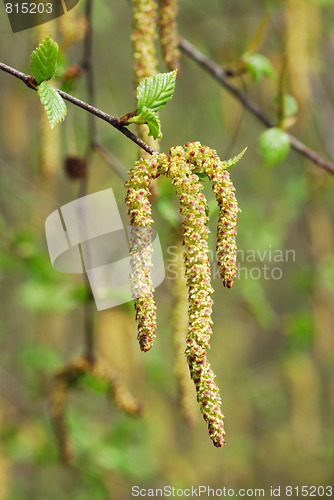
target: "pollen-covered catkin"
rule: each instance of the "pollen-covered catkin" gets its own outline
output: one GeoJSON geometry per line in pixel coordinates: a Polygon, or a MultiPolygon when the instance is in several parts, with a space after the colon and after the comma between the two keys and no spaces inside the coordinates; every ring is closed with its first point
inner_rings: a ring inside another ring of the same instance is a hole
{"type": "Polygon", "coordinates": [[[178,399],[181,412],[185,420],[192,426],[196,420],[193,409],[193,387],[191,379],[189,377],[189,370],[185,362],[184,349],[185,351],[185,342],[188,329],[188,308],[189,306],[183,258],[183,251],[182,242],[178,240],[175,246],[175,259],[173,259],[173,277],[171,281],[174,302],[173,306],[172,319],[174,358],[174,371],[178,386],[178,399]]]}
{"type": "Polygon", "coordinates": [[[133,28],[132,37],[134,57],[134,70],[136,85],[143,79],[156,73],[157,59],[156,60],[155,40],[157,37],[157,0],[132,0],[133,18],[133,28]]]}
{"type": "Polygon", "coordinates": [[[219,270],[224,286],[232,288],[237,273],[236,252],[236,241],[235,241],[237,222],[237,214],[241,211],[239,207],[234,193],[235,189],[229,175],[224,162],[220,160],[215,150],[202,145],[198,142],[185,144],[188,161],[192,162],[197,170],[206,174],[212,184],[212,189],[215,194],[220,209],[217,230],[217,240],[216,251],[219,270]]]}
{"type": "Polygon", "coordinates": [[[207,239],[209,231],[206,224],[208,218],[206,214],[206,200],[201,191],[203,187],[197,175],[192,173],[192,164],[187,161],[185,150],[179,146],[171,149],[168,167],[166,173],[172,180],[180,200],[183,229],[184,262],[188,291],[189,306],[188,315],[188,330],[185,352],[191,376],[196,388],[198,402],[200,403],[203,416],[208,426],[210,436],[215,446],[219,447],[225,444],[225,435],[219,390],[214,381],[214,375],[206,356],[206,352],[209,347],[210,336],[212,332],[211,327],[212,302],[211,295],[212,291],[207,239]]]}
{"type": "MultiPolygon", "coordinates": [[[[158,11],[158,7],[157,0],[132,0],[133,29],[132,30],[133,56],[133,60],[135,87],[145,78],[150,77],[157,73],[157,63],[155,41],[158,35],[157,31],[158,11]]],[[[159,150],[159,143],[152,136],[148,135],[148,128],[146,124],[138,125],[138,136],[156,150],[159,150]]],[[[143,155],[145,158],[150,157],[148,153],[144,151],[143,155]]]]}
{"type": "Polygon", "coordinates": [[[159,18],[160,28],[160,39],[163,55],[168,68],[171,71],[178,69],[179,71],[179,64],[180,54],[178,46],[177,11],[178,13],[178,0],[160,0],[160,14],[159,18]]]}
{"type": "Polygon", "coordinates": [[[131,223],[130,242],[130,253],[131,273],[130,277],[132,289],[132,294],[136,311],[136,319],[138,327],[138,340],[142,351],[148,351],[152,346],[155,338],[156,320],[156,307],[153,295],[153,287],[151,275],[151,268],[152,264],[151,255],[152,250],[151,237],[151,225],[153,221],[151,214],[151,208],[149,200],[151,181],[159,175],[157,170],[156,155],[149,160],[143,159],[136,162],[134,168],[129,173],[129,179],[125,185],[127,189],[126,202],[131,223]]]}
{"type": "MultiPolygon", "coordinates": [[[[214,150],[202,145],[198,142],[172,148],[168,159],[164,154],[157,154],[146,160],[142,159],[137,162],[126,185],[128,190],[126,200],[134,232],[131,254],[133,268],[131,278],[133,282],[139,342],[142,350],[149,350],[155,338],[155,307],[150,269],[151,265],[151,246],[148,240],[143,239],[136,233],[144,228],[149,230],[152,222],[151,207],[148,199],[152,180],[160,175],[170,177],[180,200],[180,212],[182,217],[184,266],[188,295],[188,327],[185,352],[191,376],[194,383],[203,416],[208,426],[210,436],[215,446],[219,447],[225,444],[225,434],[219,390],[214,380],[215,376],[206,357],[211,333],[212,293],[210,266],[208,254],[208,216],[206,212],[206,199],[201,191],[203,187],[197,174],[205,173],[211,182],[220,210],[217,232],[217,254],[221,275],[225,286],[232,287],[236,272],[236,248],[235,241],[237,214],[240,210],[235,199],[234,188],[227,171],[227,164],[221,161],[214,150]]],[[[243,153],[226,163],[231,166],[241,157],[243,153]]]]}

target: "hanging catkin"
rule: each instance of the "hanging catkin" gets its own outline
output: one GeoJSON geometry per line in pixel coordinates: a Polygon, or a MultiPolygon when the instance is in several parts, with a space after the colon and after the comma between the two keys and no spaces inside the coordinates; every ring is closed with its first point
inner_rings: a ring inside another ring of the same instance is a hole
{"type": "Polygon", "coordinates": [[[180,201],[180,212],[182,216],[185,277],[188,291],[188,329],[185,352],[191,376],[196,388],[197,398],[204,418],[207,423],[210,436],[215,446],[219,447],[225,444],[225,435],[219,390],[214,381],[215,376],[206,357],[211,333],[212,293],[210,266],[208,254],[208,217],[206,213],[206,199],[202,192],[203,187],[197,173],[205,173],[211,182],[220,210],[217,232],[217,256],[224,285],[231,289],[236,275],[236,245],[235,240],[237,215],[240,210],[235,197],[233,184],[226,169],[240,159],[241,155],[226,163],[221,161],[215,151],[196,142],[172,148],[168,157],[164,154],[155,154],[149,159],[139,160],[129,174],[130,177],[126,184],[127,192],[126,200],[132,225],[135,229],[135,235],[131,244],[132,271],[131,276],[133,285],[139,343],[142,350],[147,351],[152,347],[155,336],[156,320],[155,307],[150,269],[151,265],[150,253],[152,249],[147,234],[142,239],[139,232],[144,228],[149,228],[152,223],[151,208],[148,198],[151,181],[162,174],[171,179],[180,201]]]}

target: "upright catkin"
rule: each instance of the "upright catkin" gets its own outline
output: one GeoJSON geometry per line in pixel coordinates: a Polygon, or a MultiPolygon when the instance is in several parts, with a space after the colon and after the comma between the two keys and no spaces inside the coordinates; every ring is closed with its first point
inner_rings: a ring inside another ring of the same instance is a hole
{"type": "Polygon", "coordinates": [[[178,46],[178,31],[177,22],[178,4],[178,0],[160,0],[159,24],[160,26],[160,41],[165,62],[169,70],[171,71],[180,69],[180,52],[178,46]]]}
{"type": "Polygon", "coordinates": [[[135,87],[143,79],[156,73],[157,63],[155,43],[157,36],[157,10],[158,8],[156,0],[132,0],[133,26],[132,36],[134,65],[135,87]]]}
{"type": "MultiPolygon", "coordinates": [[[[135,89],[144,78],[150,77],[157,73],[157,62],[155,42],[158,36],[157,29],[158,7],[157,0],[132,0],[132,7],[133,25],[132,29],[133,57],[134,79],[135,89]]],[[[148,135],[148,128],[146,124],[138,126],[138,136],[146,142],[150,146],[159,151],[158,141],[154,140],[152,136],[148,135]]],[[[144,153],[143,156],[148,157],[149,153],[144,153]]]]}

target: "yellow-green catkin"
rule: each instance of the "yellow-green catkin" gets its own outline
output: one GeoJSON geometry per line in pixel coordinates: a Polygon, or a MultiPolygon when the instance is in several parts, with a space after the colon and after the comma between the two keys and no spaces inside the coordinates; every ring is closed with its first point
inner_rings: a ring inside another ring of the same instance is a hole
{"type": "MultiPolygon", "coordinates": [[[[137,87],[140,81],[157,73],[157,63],[155,41],[158,35],[157,30],[158,8],[157,0],[132,0],[133,26],[132,35],[134,66],[134,73],[135,87],[137,87]]],[[[138,136],[154,149],[159,150],[158,141],[154,140],[153,137],[148,135],[148,127],[145,125],[138,125],[138,136]]],[[[150,155],[147,153],[142,154],[146,158],[150,155]]]]}
{"type": "Polygon", "coordinates": [[[188,327],[188,297],[184,267],[182,242],[178,240],[175,246],[175,260],[173,263],[173,277],[171,281],[174,302],[173,306],[172,321],[174,356],[174,371],[178,386],[178,400],[182,415],[189,424],[193,425],[195,421],[193,407],[193,386],[189,376],[189,371],[185,362],[184,349],[185,351],[185,343],[188,327]]]}
{"type": "Polygon", "coordinates": [[[132,294],[136,311],[136,319],[138,326],[138,340],[142,351],[147,352],[152,346],[155,338],[156,320],[156,307],[153,295],[153,288],[150,268],[152,265],[151,254],[152,250],[151,239],[151,225],[153,221],[151,214],[151,206],[149,200],[151,181],[159,175],[154,155],[150,160],[142,159],[136,162],[134,168],[129,173],[129,179],[125,185],[127,189],[126,202],[132,228],[130,235],[130,247],[131,277],[132,294]]]}
{"type": "MultiPolygon", "coordinates": [[[[194,383],[203,416],[208,426],[210,436],[215,446],[219,447],[225,444],[225,434],[219,390],[214,380],[215,376],[206,357],[210,339],[212,319],[211,277],[207,243],[209,230],[207,226],[206,199],[202,192],[203,187],[197,173],[205,173],[211,182],[220,210],[217,232],[217,254],[222,278],[225,286],[232,287],[236,273],[236,250],[235,241],[237,214],[240,210],[235,198],[233,185],[226,170],[227,165],[220,160],[216,152],[198,142],[172,148],[168,159],[164,154],[153,155],[149,160],[139,160],[130,174],[130,178],[126,184],[128,190],[126,199],[132,224],[136,230],[150,226],[152,222],[150,203],[148,199],[151,180],[162,174],[171,179],[180,200],[180,212],[182,217],[184,266],[188,295],[188,327],[185,352],[191,376],[194,383]]],[[[132,251],[133,257],[133,269],[131,277],[136,287],[142,287],[143,296],[135,296],[136,316],[138,324],[138,337],[142,351],[149,350],[154,340],[156,323],[152,284],[150,270],[151,262],[149,252],[142,257],[135,255],[141,252],[132,251]]],[[[136,240],[134,247],[140,248],[140,244],[136,240]]],[[[230,161],[234,164],[240,156],[230,161]]]]}
{"type": "Polygon", "coordinates": [[[160,39],[163,55],[168,68],[171,72],[176,69],[179,70],[180,52],[178,46],[178,33],[177,22],[178,4],[178,0],[160,0],[160,14],[159,18],[160,30],[160,39]]]}
{"type": "Polygon", "coordinates": [[[219,447],[225,444],[225,435],[219,390],[214,381],[215,376],[206,357],[206,352],[209,347],[212,319],[212,301],[211,296],[212,290],[207,238],[209,231],[206,224],[208,220],[206,213],[206,200],[201,191],[203,187],[197,175],[192,173],[193,165],[188,159],[184,147],[171,148],[166,175],[171,178],[180,200],[180,211],[183,218],[183,237],[185,276],[187,281],[189,306],[188,315],[188,330],[185,352],[191,376],[196,388],[198,402],[200,403],[203,416],[208,426],[210,436],[215,446],[219,447]]]}
{"type": "Polygon", "coordinates": [[[133,18],[133,29],[132,36],[133,48],[134,66],[135,82],[137,86],[140,81],[145,78],[151,76],[156,73],[157,61],[156,56],[155,41],[157,37],[157,0],[132,0],[133,18]]]}
{"type": "Polygon", "coordinates": [[[190,160],[198,171],[205,173],[209,178],[219,206],[219,218],[217,228],[217,237],[216,254],[221,277],[224,285],[230,289],[233,285],[237,273],[236,248],[237,214],[241,211],[239,207],[234,193],[235,189],[226,168],[226,164],[220,160],[215,150],[202,145],[198,142],[185,144],[188,162],[190,160]]]}

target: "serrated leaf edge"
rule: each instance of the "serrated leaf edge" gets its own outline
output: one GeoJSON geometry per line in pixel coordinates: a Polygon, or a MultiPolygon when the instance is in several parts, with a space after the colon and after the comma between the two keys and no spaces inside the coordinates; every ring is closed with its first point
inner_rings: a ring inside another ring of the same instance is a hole
{"type": "Polygon", "coordinates": [[[67,108],[65,102],[61,96],[60,96],[55,87],[45,81],[43,81],[38,88],[38,94],[47,114],[48,119],[50,123],[51,129],[52,129],[59,123],[65,119],[67,111],[67,108]],[[51,94],[53,98],[52,102],[49,97],[51,94]]]}
{"type": "Polygon", "coordinates": [[[167,73],[158,73],[141,81],[137,88],[138,114],[140,114],[145,107],[155,112],[162,108],[172,97],[174,92],[177,72],[177,70],[167,73]]]}
{"type": "Polygon", "coordinates": [[[55,75],[57,67],[57,60],[58,56],[59,48],[58,44],[49,36],[41,42],[36,49],[32,52],[31,57],[31,67],[33,75],[39,84],[46,80],[51,79],[55,75]],[[45,66],[47,66],[48,60],[49,58],[46,52],[47,48],[47,43],[50,43],[49,47],[56,48],[57,52],[56,60],[55,65],[53,72],[51,71],[45,71],[45,66]],[[36,63],[32,61],[35,57],[38,61],[36,64],[40,66],[36,68],[42,77],[43,78],[38,78],[37,74],[35,74],[33,67],[36,63]]]}
{"type": "Polygon", "coordinates": [[[143,110],[142,114],[149,129],[149,131],[148,135],[153,137],[155,139],[160,139],[162,136],[161,127],[161,123],[159,117],[156,112],[149,108],[144,107],[143,110]]]}
{"type": "Polygon", "coordinates": [[[224,160],[225,166],[226,164],[226,169],[230,169],[231,168],[243,157],[245,153],[248,148],[247,147],[243,149],[245,150],[240,151],[242,152],[240,153],[234,157],[228,160],[224,160]]]}
{"type": "Polygon", "coordinates": [[[154,139],[158,139],[162,137],[161,127],[161,123],[158,114],[151,109],[144,107],[141,113],[129,119],[128,118],[128,123],[145,124],[149,127],[149,133],[148,135],[153,137],[154,139]],[[155,123],[156,127],[152,127],[155,123]],[[157,128],[157,133],[155,132],[157,128]]]}

